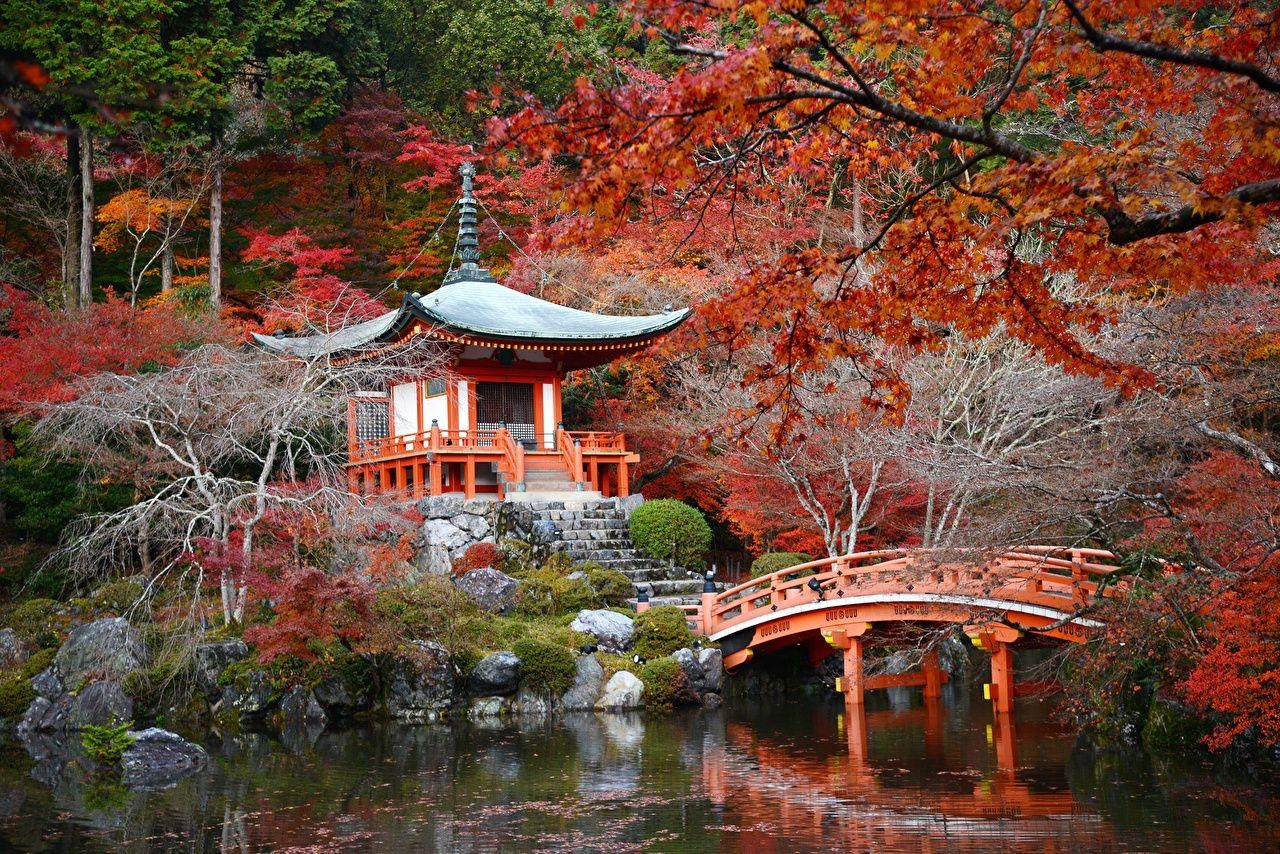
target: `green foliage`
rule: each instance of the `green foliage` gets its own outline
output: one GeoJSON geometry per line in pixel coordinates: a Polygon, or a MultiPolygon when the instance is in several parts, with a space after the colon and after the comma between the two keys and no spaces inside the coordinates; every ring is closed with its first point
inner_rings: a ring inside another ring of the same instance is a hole
{"type": "Polygon", "coordinates": [[[141,600],[145,592],[145,588],[140,583],[124,580],[118,580],[102,586],[91,593],[89,597],[90,606],[95,613],[118,615],[123,614],[141,600]]]}
{"type": "MultiPolygon", "coordinates": [[[[104,509],[115,509],[127,503],[127,493],[121,486],[93,483],[82,477],[81,467],[72,464],[49,460],[43,449],[35,446],[30,438],[30,426],[24,422],[13,427],[14,443],[12,455],[0,461],[0,498],[6,509],[7,520],[21,536],[43,543],[55,544],[65,527],[79,514],[104,509]]],[[[36,566],[30,568],[25,575],[36,576],[48,571],[36,566]]],[[[58,592],[48,588],[48,580],[34,579],[43,583],[48,592],[58,592]]],[[[13,579],[6,579],[7,586],[17,587],[13,579]]],[[[56,574],[59,582],[63,581],[61,574],[56,574]]]]}
{"type": "Polygon", "coordinates": [[[636,617],[633,641],[633,651],[647,659],[652,660],[668,656],[677,650],[691,645],[694,638],[688,626],[684,612],[675,606],[661,606],[644,611],[636,617]]]}
{"type": "Polygon", "coordinates": [[[584,572],[588,583],[603,605],[609,607],[621,607],[626,606],[629,598],[635,595],[635,587],[629,578],[619,570],[608,568],[594,562],[589,561],[577,565],[577,570],[584,572]]]}
{"type": "Polygon", "coordinates": [[[539,0],[385,0],[376,5],[380,42],[387,55],[385,74],[391,87],[416,108],[431,112],[439,125],[455,134],[474,138],[482,135],[483,120],[494,111],[487,98],[472,106],[463,95],[472,90],[488,94],[491,86],[502,84],[508,91],[523,90],[554,104],[600,51],[590,29],[577,29],[559,5],[539,0]]]}
{"type": "Polygon", "coordinates": [[[701,571],[706,565],[705,556],[712,543],[712,532],[702,512],[695,507],[673,499],[659,499],[643,503],[633,511],[630,520],[630,536],[636,548],[650,557],[662,560],[673,559],[677,565],[701,571]]]}
{"type": "Polygon", "coordinates": [[[16,718],[22,715],[36,696],[35,691],[31,688],[28,677],[21,673],[13,673],[0,677],[0,718],[16,718]]]}
{"type": "Polygon", "coordinates": [[[597,607],[600,601],[599,597],[584,578],[570,578],[555,568],[546,567],[526,573],[522,579],[516,613],[524,617],[538,617],[555,616],[597,607]]]}
{"type": "Polygon", "coordinates": [[[683,670],[677,661],[669,656],[648,661],[639,668],[637,675],[645,686],[643,696],[646,709],[653,711],[670,710],[686,687],[686,679],[683,670]]]}
{"type": "Polygon", "coordinates": [[[134,741],[134,737],[129,731],[133,724],[132,720],[113,726],[85,725],[83,729],[82,742],[86,754],[93,760],[108,764],[114,764],[120,761],[123,754],[134,741]]]}
{"type": "Polygon", "coordinates": [[[24,643],[42,648],[56,647],[61,641],[61,633],[67,621],[59,612],[58,603],[51,599],[30,599],[15,605],[3,619],[3,624],[13,629],[24,643]]]}
{"type": "Polygon", "coordinates": [[[512,644],[512,651],[520,659],[521,681],[529,688],[551,695],[563,694],[573,684],[576,667],[575,654],[566,647],[532,637],[525,637],[512,644]]]}
{"type": "Polygon", "coordinates": [[[34,652],[23,665],[20,671],[24,679],[30,679],[42,672],[53,664],[57,652],[56,648],[46,648],[34,652]]]}
{"type": "Polygon", "coordinates": [[[761,555],[754,560],[751,567],[751,578],[780,571],[787,568],[812,561],[813,557],[807,553],[799,552],[769,552],[761,555]]]}

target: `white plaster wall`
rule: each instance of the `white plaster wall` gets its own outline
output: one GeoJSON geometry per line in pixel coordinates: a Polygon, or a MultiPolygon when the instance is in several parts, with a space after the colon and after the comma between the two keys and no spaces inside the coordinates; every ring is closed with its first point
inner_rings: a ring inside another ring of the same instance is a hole
{"type": "Polygon", "coordinates": [[[423,407],[424,430],[430,429],[432,419],[437,419],[439,427],[443,430],[451,429],[448,420],[448,414],[447,395],[443,394],[424,398],[423,407]]]}
{"type": "Polygon", "coordinates": [[[394,419],[393,434],[399,436],[419,433],[420,428],[418,424],[417,391],[418,386],[415,382],[399,384],[392,387],[392,403],[394,419]]]}
{"type": "Polygon", "coordinates": [[[455,425],[448,425],[450,429],[469,430],[471,407],[469,397],[469,384],[467,380],[458,380],[458,412],[459,424],[455,425]]]}
{"type": "Polygon", "coordinates": [[[554,389],[552,383],[541,383],[541,387],[544,430],[546,434],[543,440],[547,449],[555,449],[555,440],[556,414],[554,410],[554,389]]]}

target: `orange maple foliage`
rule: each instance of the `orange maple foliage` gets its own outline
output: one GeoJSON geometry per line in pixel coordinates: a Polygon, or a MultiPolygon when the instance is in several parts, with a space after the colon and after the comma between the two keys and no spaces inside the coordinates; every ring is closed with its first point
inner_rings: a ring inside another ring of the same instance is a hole
{"type": "MultiPolygon", "coordinates": [[[[628,0],[617,5],[643,38],[663,38],[683,64],[669,79],[646,75],[612,87],[584,81],[555,109],[536,105],[491,126],[494,146],[515,145],[530,157],[574,157],[581,167],[563,193],[565,207],[593,215],[599,233],[611,233],[657,196],[697,210],[718,197],[769,205],[799,187],[866,216],[843,240],[798,236],[777,258],[740,273],[725,296],[701,308],[700,327],[708,339],[725,340],[747,325],[773,334],[773,359],[747,376],[765,399],[787,405],[786,387],[836,356],[868,360],[859,332],[908,347],[935,347],[950,328],[982,336],[1003,325],[1060,364],[1126,384],[1151,381],[1144,369],[1086,348],[1079,335],[1113,318],[1118,297],[1183,291],[1227,281],[1257,281],[1267,267],[1258,237],[1280,209],[1280,86],[1269,55],[1280,25],[1269,10],[1250,3],[1082,2],[847,2],[843,0],[628,0]]],[[[905,391],[891,371],[878,378],[879,393],[892,399],[905,391]]]]}

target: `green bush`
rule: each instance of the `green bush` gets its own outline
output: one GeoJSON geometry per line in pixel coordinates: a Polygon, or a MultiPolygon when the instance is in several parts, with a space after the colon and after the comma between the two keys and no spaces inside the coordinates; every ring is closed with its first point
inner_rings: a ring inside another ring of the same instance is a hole
{"type": "Polygon", "coordinates": [[[647,659],[656,659],[668,656],[677,650],[691,645],[694,638],[687,624],[684,612],[675,606],[668,605],[652,608],[638,615],[635,621],[633,641],[633,651],[647,659]]]}
{"type": "Polygon", "coordinates": [[[619,570],[608,568],[591,561],[577,564],[577,570],[584,572],[588,583],[604,607],[621,607],[627,605],[629,598],[635,596],[636,592],[633,582],[619,570]]]}
{"type": "Polygon", "coordinates": [[[634,547],[650,557],[662,560],[673,559],[677,565],[700,571],[706,566],[705,555],[711,546],[712,532],[701,511],[692,506],[673,499],[659,499],[643,503],[632,512],[630,519],[630,534],[634,547]]]}
{"type": "Polygon", "coordinates": [[[132,726],[132,720],[113,726],[84,725],[82,743],[87,755],[96,761],[113,765],[120,760],[123,754],[134,741],[134,737],[129,731],[132,726]]]}
{"type": "Polygon", "coordinates": [[[813,557],[807,553],[799,552],[769,552],[761,555],[753,561],[750,572],[752,578],[776,572],[795,566],[812,561],[813,557]]]}
{"type": "Polygon", "coordinates": [[[527,636],[512,644],[512,651],[520,659],[521,681],[525,686],[549,695],[561,695],[573,685],[576,669],[575,654],[566,647],[527,636]]]}
{"type": "Polygon", "coordinates": [[[5,674],[0,680],[0,718],[18,718],[24,713],[36,696],[29,683],[29,678],[22,673],[5,674]]]}
{"type": "Polygon", "coordinates": [[[50,599],[31,599],[20,603],[11,610],[4,621],[5,625],[13,629],[23,642],[41,648],[56,647],[61,642],[61,631],[66,621],[58,612],[58,603],[50,599]]]}
{"type": "Polygon", "coordinates": [[[46,648],[34,652],[21,667],[21,675],[26,679],[32,678],[51,666],[54,661],[57,652],[56,648],[46,648]]]}
{"type": "Polygon", "coordinates": [[[678,698],[684,691],[686,679],[682,668],[673,658],[663,657],[647,662],[641,666],[637,674],[644,686],[643,696],[646,709],[659,711],[670,710],[678,698]]]}
{"type": "Polygon", "coordinates": [[[570,579],[556,569],[545,567],[527,573],[523,578],[515,611],[519,615],[525,617],[537,617],[556,616],[597,607],[600,601],[596,593],[584,578],[570,579]]]}

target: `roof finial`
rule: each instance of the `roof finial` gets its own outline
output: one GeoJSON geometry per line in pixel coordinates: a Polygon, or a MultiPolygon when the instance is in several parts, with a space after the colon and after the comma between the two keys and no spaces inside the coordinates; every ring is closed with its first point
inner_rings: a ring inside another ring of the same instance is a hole
{"type": "Polygon", "coordinates": [[[457,268],[451,269],[444,279],[445,284],[458,281],[495,281],[489,271],[479,265],[480,257],[477,222],[477,201],[473,194],[474,163],[467,161],[461,165],[462,190],[459,202],[458,254],[462,264],[457,268]]]}

